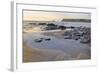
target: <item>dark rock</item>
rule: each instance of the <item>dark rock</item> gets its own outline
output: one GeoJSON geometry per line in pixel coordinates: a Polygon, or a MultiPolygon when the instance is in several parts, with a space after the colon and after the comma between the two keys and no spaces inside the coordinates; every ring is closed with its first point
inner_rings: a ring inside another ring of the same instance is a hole
{"type": "Polygon", "coordinates": [[[40,43],[38,42],[42,42],[42,39],[35,39],[35,42],[40,43]]]}
{"type": "Polygon", "coordinates": [[[48,38],[44,39],[47,40],[48,40],[48,41],[52,39],[48,38]]]}

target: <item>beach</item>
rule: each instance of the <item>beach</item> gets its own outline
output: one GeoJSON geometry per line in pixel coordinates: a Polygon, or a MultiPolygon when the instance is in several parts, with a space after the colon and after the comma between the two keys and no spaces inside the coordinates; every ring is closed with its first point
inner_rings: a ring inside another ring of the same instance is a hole
{"type": "Polygon", "coordinates": [[[33,62],[46,61],[53,61],[51,60],[55,61],[60,60],[64,60],[70,58],[68,54],[67,56],[64,52],[55,50],[45,49],[37,49],[39,48],[34,49],[29,47],[25,44],[23,46],[23,62],[33,62]]]}
{"type": "Polygon", "coordinates": [[[35,49],[31,48],[25,45],[24,44],[23,53],[23,62],[26,63],[31,62],[35,62],[48,61],[58,61],[71,60],[78,60],[85,59],[89,59],[89,56],[87,54],[81,53],[79,55],[78,54],[76,58],[70,57],[72,56],[67,54],[67,53],[60,51],[55,50],[43,49],[37,49],[39,48],[35,49]]]}
{"type": "Polygon", "coordinates": [[[62,36],[60,36],[64,31],[47,32],[43,32],[41,36],[41,33],[37,32],[32,32],[28,31],[30,32],[24,33],[23,38],[24,36],[23,49],[23,61],[24,63],[33,62],[49,61],[57,61],[72,60],[79,60],[90,59],[91,53],[90,55],[91,49],[87,45],[79,43],[78,41],[69,39],[62,39],[62,36]],[[38,43],[34,42],[34,39],[42,37],[47,38],[48,36],[52,38],[51,39],[50,41],[43,41],[40,43],[38,43]],[[74,46],[71,46],[72,45],[74,46]]]}

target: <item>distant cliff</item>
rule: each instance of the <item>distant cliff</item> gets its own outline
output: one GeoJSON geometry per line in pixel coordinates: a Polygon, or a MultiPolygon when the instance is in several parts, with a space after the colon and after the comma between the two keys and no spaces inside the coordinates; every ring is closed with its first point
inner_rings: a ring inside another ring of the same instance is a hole
{"type": "Polygon", "coordinates": [[[62,21],[67,22],[67,21],[70,22],[91,22],[91,20],[89,19],[62,19],[62,21]]]}

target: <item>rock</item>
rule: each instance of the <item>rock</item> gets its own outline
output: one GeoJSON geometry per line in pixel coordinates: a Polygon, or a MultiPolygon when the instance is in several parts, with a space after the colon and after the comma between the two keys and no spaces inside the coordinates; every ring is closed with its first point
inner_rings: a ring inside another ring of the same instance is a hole
{"type": "Polygon", "coordinates": [[[38,42],[42,42],[42,39],[35,39],[35,42],[40,43],[38,42]]]}

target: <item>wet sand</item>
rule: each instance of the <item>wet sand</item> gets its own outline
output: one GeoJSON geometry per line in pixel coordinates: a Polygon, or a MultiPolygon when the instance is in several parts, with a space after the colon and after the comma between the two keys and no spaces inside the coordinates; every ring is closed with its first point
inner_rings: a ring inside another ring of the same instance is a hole
{"type": "Polygon", "coordinates": [[[74,57],[74,58],[70,55],[60,50],[55,50],[47,49],[43,49],[33,48],[35,49],[28,47],[25,43],[23,46],[23,61],[24,63],[31,62],[35,62],[48,61],[59,61],[63,60],[61,61],[66,60],[75,60],[88,59],[91,57],[86,54],[82,53],[81,53],[76,56],[78,57],[74,57]]]}
{"type": "Polygon", "coordinates": [[[40,49],[36,48],[36,49],[31,48],[24,44],[23,51],[23,62],[33,62],[46,61],[51,61],[62,60],[70,58],[70,56],[65,54],[64,52],[57,50],[59,51],[55,50],[44,49],[40,49]]]}
{"type": "MultiPolygon", "coordinates": [[[[24,42],[23,45],[23,61],[24,63],[33,62],[49,61],[59,61],[63,60],[61,61],[66,60],[84,60],[92,58],[91,57],[90,51],[91,53],[90,48],[86,50],[88,51],[90,52],[79,52],[74,54],[74,51],[72,55],[71,52],[69,55],[66,51],[62,51],[62,49],[58,50],[57,49],[53,49],[43,48],[45,49],[41,48],[43,49],[37,48],[32,48],[29,46],[24,42]]],[[[53,36],[57,38],[62,38],[63,36],[61,35],[65,32],[63,31],[57,31],[53,32],[48,32],[50,33],[46,32],[43,32],[43,35],[49,36],[53,36]]],[[[29,33],[24,33],[23,37],[24,36],[28,34],[29,33]]],[[[31,30],[30,34],[32,32],[31,30]]]]}

